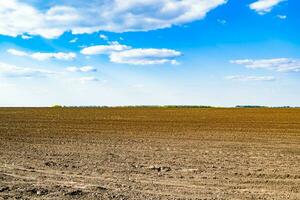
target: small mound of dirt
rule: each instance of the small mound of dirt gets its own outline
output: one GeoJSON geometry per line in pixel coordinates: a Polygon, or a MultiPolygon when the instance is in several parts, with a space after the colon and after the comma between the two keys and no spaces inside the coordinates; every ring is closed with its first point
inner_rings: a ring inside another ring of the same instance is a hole
{"type": "Polygon", "coordinates": [[[35,188],[27,190],[27,192],[33,195],[39,195],[37,196],[47,195],[48,194],[48,190],[43,188],[35,188]]]}
{"type": "Polygon", "coordinates": [[[153,166],[149,166],[148,169],[153,170],[160,172],[167,172],[171,171],[171,167],[165,166],[151,165],[153,166]]]}
{"type": "Polygon", "coordinates": [[[77,190],[73,191],[66,193],[66,195],[71,196],[82,196],[84,193],[80,190],[77,190]]]}
{"type": "Polygon", "coordinates": [[[0,187],[0,192],[5,192],[10,190],[10,188],[8,187],[0,187]]]}
{"type": "Polygon", "coordinates": [[[48,161],[44,163],[46,166],[51,167],[57,166],[58,164],[52,161],[48,161]]]}

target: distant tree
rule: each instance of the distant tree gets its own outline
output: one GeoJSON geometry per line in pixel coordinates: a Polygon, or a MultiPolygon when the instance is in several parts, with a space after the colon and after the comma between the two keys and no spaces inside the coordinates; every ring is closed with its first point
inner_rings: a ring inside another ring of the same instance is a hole
{"type": "Polygon", "coordinates": [[[236,108],[267,108],[267,106],[251,105],[237,105],[236,108]]]}
{"type": "Polygon", "coordinates": [[[60,105],[56,104],[57,105],[53,105],[52,108],[62,108],[64,106],[60,105]]]}

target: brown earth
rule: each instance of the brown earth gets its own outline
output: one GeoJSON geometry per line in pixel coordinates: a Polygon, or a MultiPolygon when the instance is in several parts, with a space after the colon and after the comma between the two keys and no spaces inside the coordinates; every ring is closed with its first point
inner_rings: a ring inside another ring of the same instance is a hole
{"type": "Polygon", "coordinates": [[[1,108],[0,113],[0,199],[300,199],[300,109],[223,109],[171,108],[107,108],[103,109],[89,108],[80,109],[70,108],[1,108]]]}

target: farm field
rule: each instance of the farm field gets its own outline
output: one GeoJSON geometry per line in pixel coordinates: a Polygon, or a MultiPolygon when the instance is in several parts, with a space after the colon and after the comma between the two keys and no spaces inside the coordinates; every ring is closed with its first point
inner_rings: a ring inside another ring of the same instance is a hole
{"type": "Polygon", "coordinates": [[[227,108],[0,108],[0,199],[295,199],[300,199],[300,109],[238,108],[231,109],[227,108]]]}

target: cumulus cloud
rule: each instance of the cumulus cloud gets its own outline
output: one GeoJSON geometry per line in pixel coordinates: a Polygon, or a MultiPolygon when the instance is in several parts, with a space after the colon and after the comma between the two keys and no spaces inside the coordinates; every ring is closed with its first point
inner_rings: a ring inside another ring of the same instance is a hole
{"type": "Polygon", "coordinates": [[[122,45],[117,42],[112,42],[108,45],[99,45],[87,47],[81,50],[81,53],[85,55],[98,55],[103,54],[108,55],[111,62],[116,63],[123,64],[142,65],[169,64],[180,64],[174,59],[182,55],[181,52],[170,49],[159,49],[151,48],[147,49],[139,48],[133,48],[126,45],[122,45]]]}
{"type": "Polygon", "coordinates": [[[7,52],[13,55],[23,57],[29,57],[36,60],[42,61],[50,59],[65,60],[72,60],[77,57],[75,53],[65,53],[61,52],[55,53],[43,53],[39,52],[33,53],[29,53],[22,51],[14,49],[8,49],[7,52]]]}
{"type": "Polygon", "coordinates": [[[66,68],[66,71],[71,72],[79,72],[84,73],[95,72],[98,70],[94,67],[90,66],[84,66],[82,67],[70,67],[66,68]]]}
{"type": "Polygon", "coordinates": [[[230,76],[224,77],[228,80],[241,81],[275,81],[276,79],[275,77],[271,76],[247,76],[237,75],[233,75],[235,76],[230,76]]]}
{"type": "Polygon", "coordinates": [[[131,47],[126,45],[122,45],[117,42],[113,42],[108,45],[99,45],[87,47],[81,50],[81,53],[85,55],[96,55],[105,54],[109,54],[113,52],[119,51],[123,51],[131,48],[131,47]]]}
{"type": "Polygon", "coordinates": [[[136,31],[142,31],[153,30],[170,27],[174,25],[180,25],[204,18],[209,11],[227,2],[227,0],[186,0],[182,1],[174,0],[147,0],[143,1],[139,0],[118,0],[70,1],[52,1],[41,9],[41,5],[38,5],[37,1],[5,0],[0,0],[0,34],[12,36],[22,35],[25,33],[31,35],[39,35],[46,38],[54,38],[58,37],[67,31],[71,31],[75,34],[86,33],[91,33],[99,31],[121,32],[136,31]]]}
{"type": "Polygon", "coordinates": [[[1,76],[10,77],[22,77],[26,78],[35,77],[44,77],[51,76],[57,74],[56,72],[42,69],[38,69],[25,67],[17,67],[17,66],[1,62],[0,63],[0,74],[1,76]]]}
{"type": "Polygon", "coordinates": [[[273,9],[273,7],[286,0],[259,0],[249,5],[250,9],[251,9],[255,11],[259,14],[261,15],[265,14],[269,12],[273,9]]]}
{"type": "Polygon", "coordinates": [[[243,65],[248,68],[255,69],[263,69],[274,70],[278,72],[300,72],[300,60],[293,59],[287,58],[277,58],[273,59],[263,59],[255,60],[251,59],[235,60],[230,61],[231,63],[236,64],[243,65]]]}
{"type": "Polygon", "coordinates": [[[110,58],[111,62],[123,64],[142,65],[167,64],[165,63],[174,64],[178,64],[178,62],[174,59],[177,57],[181,56],[181,52],[173,50],[167,49],[154,49],[150,48],[152,49],[135,49],[127,50],[119,52],[114,52],[110,54],[110,58]]]}

